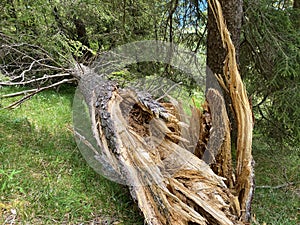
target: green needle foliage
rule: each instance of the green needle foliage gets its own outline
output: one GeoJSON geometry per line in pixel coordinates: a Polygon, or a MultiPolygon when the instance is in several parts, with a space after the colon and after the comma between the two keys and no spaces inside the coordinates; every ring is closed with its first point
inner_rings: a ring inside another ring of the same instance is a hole
{"type": "Polygon", "coordinates": [[[292,6],[290,1],[277,2],[268,0],[257,2],[258,1],[245,1],[245,20],[243,28],[243,33],[241,49],[241,68],[244,78],[247,82],[247,88],[254,101],[253,104],[258,129],[262,132],[282,142],[287,142],[295,144],[300,142],[300,132],[299,128],[300,124],[300,104],[299,100],[300,96],[300,90],[299,86],[300,82],[300,36],[299,34],[300,30],[296,19],[300,20],[300,10],[292,6]]]}
{"type": "MultiPolygon", "coordinates": [[[[134,41],[152,39],[168,41],[172,41],[200,55],[205,54],[207,24],[207,2],[186,0],[156,1],[136,0],[138,1],[100,0],[54,1],[36,0],[38,1],[1,1],[0,6],[1,12],[0,41],[1,45],[12,45],[31,44],[22,48],[29,55],[18,57],[18,52],[11,49],[8,54],[4,47],[0,55],[1,72],[0,81],[7,79],[6,73],[21,73],[25,65],[29,66],[31,62],[28,56],[43,58],[45,63],[60,67],[68,68],[70,61],[90,62],[97,53],[109,50],[119,45],[134,41]],[[43,48],[47,54],[36,53],[39,47],[43,48]]],[[[261,1],[245,0],[240,53],[240,70],[247,84],[248,93],[252,96],[257,128],[267,136],[275,138],[282,142],[299,143],[300,133],[298,128],[300,124],[299,114],[299,85],[300,63],[299,6],[298,1],[283,1],[265,0],[261,1]]],[[[130,65],[129,72],[139,77],[156,73],[160,70],[161,76],[166,76],[176,82],[181,82],[190,88],[194,88],[195,81],[191,80],[185,75],[173,68],[157,64],[141,63],[137,65],[130,65]]],[[[35,77],[55,73],[52,68],[47,71],[43,70],[33,70],[26,73],[35,77]]]]}

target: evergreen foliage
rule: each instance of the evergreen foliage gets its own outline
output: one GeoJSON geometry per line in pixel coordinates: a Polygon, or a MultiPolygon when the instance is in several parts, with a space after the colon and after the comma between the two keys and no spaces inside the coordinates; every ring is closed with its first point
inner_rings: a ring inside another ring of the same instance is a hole
{"type": "MultiPolygon", "coordinates": [[[[154,1],[138,0],[99,0],[55,1],[51,0],[23,1],[7,0],[0,3],[1,12],[0,41],[2,47],[0,52],[1,80],[7,79],[13,73],[20,73],[24,66],[30,67],[30,57],[37,59],[43,58],[44,62],[53,66],[68,68],[69,63],[73,60],[88,63],[100,52],[109,50],[119,45],[135,41],[152,39],[174,42],[189,49],[204,58],[207,28],[207,2],[202,0],[197,1],[187,0],[154,1]],[[27,57],[20,55],[18,51],[27,52],[27,57]],[[14,46],[14,51],[2,46],[14,46]]],[[[299,6],[291,0],[282,1],[266,0],[260,1],[244,0],[244,16],[240,55],[240,71],[247,83],[247,88],[253,100],[253,107],[256,119],[256,128],[265,133],[280,140],[299,142],[300,132],[298,128],[300,124],[299,85],[300,64],[299,41],[299,6]]],[[[162,76],[166,76],[176,82],[182,82],[190,89],[195,88],[195,81],[170,66],[154,63],[140,63],[127,68],[131,75],[125,77],[129,79],[158,73],[162,76]]],[[[41,71],[37,70],[28,71],[27,75],[38,77],[46,73],[51,74],[57,72],[50,69],[41,71]]],[[[192,55],[188,63],[195,63],[192,55]]]]}
{"type": "Polygon", "coordinates": [[[273,137],[281,141],[285,140],[290,142],[299,143],[300,139],[300,133],[299,129],[300,123],[300,104],[299,100],[300,96],[300,91],[299,87],[300,81],[300,40],[299,29],[296,25],[295,17],[300,18],[299,10],[293,8],[290,0],[281,2],[266,0],[260,2],[249,0],[245,2],[245,19],[243,29],[243,34],[241,48],[241,69],[248,86],[248,90],[253,99],[253,107],[256,117],[257,128],[268,136],[273,137]]]}

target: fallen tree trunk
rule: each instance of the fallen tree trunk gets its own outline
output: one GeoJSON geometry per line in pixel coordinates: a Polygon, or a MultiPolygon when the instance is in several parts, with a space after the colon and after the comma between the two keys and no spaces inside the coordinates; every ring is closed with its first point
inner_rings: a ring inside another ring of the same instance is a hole
{"type": "Polygon", "coordinates": [[[143,213],[147,224],[160,225],[177,224],[181,225],[198,224],[244,224],[249,222],[254,184],[253,162],[251,153],[252,133],[252,114],[247,95],[236,66],[234,48],[232,44],[222,16],[221,8],[217,1],[212,1],[211,6],[216,17],[224,45],[228,53],[224,69],[226,80],[218,76],[219,82],[228,93],[232,101],[237,123],[237,146],[236,169],[233,169],[231,147],[230,126],[223,98],[217,90],[213,89],[208,90],[203,112],[193,107],[192,112],[192,120],[196,115],[201,119],[199,124],[191,122],[189,128],[183,122],[185,118],[181,118],[178,112],[182,110],[180,105],[173,101],[165,103],[153,100],[149,94],[135,90],[119,88],[115,82],[107,80],[90,70],[76,70],[76,76],[80,78],[79,88],[87,105],[91,122],[91,132],[96,144],[90,143],[80,129],[74,130],[77,136],[87,148],[92,149],[92,156],[100,164],[106,165],[108,172],[118,180],[129,186],[132,196],[137,202],[139,207],[143,213]],[[192,142],[198,138],[195,150],[189,149],[188,144],[192,142]],[[195,131],[199,131],[199,135],[195,137],[195,131]]]}
{"type": "MultiPolygon", "coordinates": [[[[56,65],[50,56],[46,55],[43,49],[35,48],[42,59],[36,59],[17,49],[22,45],[11,46],[3,45],[7,49],[12,49],[23,57],[32,60],[27,69],[17,76],[13,75],[9,82],[0,82],[1,86],[25,85],[47,81],[52,78],[55,82],[38,88],[7,95],[0,96],[4,98],[26,95],[7,107],[12,108],[17,106],[37,93],[70,82],[79,82],[79,89],[87,106],[89,120],[84,129],[75,126],[75,134],[77,138],[90,152],[85,157],[97,164],[101,165],[101,172],[113,179],[129,186],[132,196],[137,202],[144,215],[147,224],[160,225],[176,224],[183,225],[208,224],[245,224],[250,220],[251,204],[254,187],[254,180],[253,161],[251,152],[253,123],[251,108],[235,62],[235,50],[223,18],[220,5],[217,0],[210,0],[209,4],[215,16],[219,28],[224,49],[227,53],[223,76],[216,75],[219,82],[231,100],[237,126],[237,140],[233,140],[237,145],[236,159],[232,158],[231,148],[230,125],[223,97],[216,89],[208,89],[206,96],[206,101],[203,105],[203,109],[192,108],[192,115],[189,125],[185,124],[186,119],[180,114],[183,110],[176,101],[162,102],[155,101],[149,94],[132,89],[121,89],[115,82],[107,80],[101,74],[97,74],[88,68],[77,68],[74,73],[56,65]],[[36,65],[55,70],[54,74],[27,80],[25,74],[34,71],[36,65]],[[232,160],[236,160],[236,168],[233,168],[232,160]],[[65,78],[56,82],[55,78],[65,78]],[[52,62],[52,66],[44,62],[52,62]]],[[[119,61],[115,61],[116,69],[119,61]]],[[[108,71],[110,62],[107,63],[108,71]]]]}
{"type": "MultiPolygon", "coordinates": [[[[145,217],[147,224],[188,224],[192,222],[196,224],[242,224],[239,220],[235,196],[230,192],[225,183],[225,179],[214,173],[207,163],[179,145],[178,141],[188,142],[190,134],[185,136],[179,135],[180,129],[174,130],[174,127],[181,128],[180,119],[176,117],[175,106],[154,101],[149,95],[129,89],[119,89],[114,82],[103,80],[91,90],[91,85],[97,83],[89,78],[80,87],[89,105],[90,115],[92,115],[92,128],[93,134],[101,151],[95,151],[95,157],[99,162],[108,161],[111,167],[130,188],[133,198],[137,200],[139,206],[145,217]],[[162,136],[156,133],[164,134],[162,136]]],[[[85,135],[80,133],[81,137],[85,135]]]]}

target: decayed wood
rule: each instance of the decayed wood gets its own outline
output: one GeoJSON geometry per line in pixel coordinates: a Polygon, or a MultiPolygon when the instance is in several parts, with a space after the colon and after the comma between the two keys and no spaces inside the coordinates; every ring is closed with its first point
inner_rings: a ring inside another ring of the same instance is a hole
{"type": "Polygon", "coordinates": [[[218,175],[227,178],[225,182],[228,188],[233,188],[234,183],[233,179],[232,162],[231,148],[230,127],[230,123],[228,117],[224,100],[220,93],[214,89],[209,89],[206,94],[206,99],[210,107],[210,111],[212,123],[212,126],[210,132],[208,145],[206,151],[208,155],[204,155],[204,160],[210,164],[214,172],[218,175]],[[205,158],[208,157],[208,159],[205,158]]]}
{"type": "Polygon", "coordinates": [[[95,87],[98,91],[98,95],[91,104],[93,113],[96,119],[92,119],[94,135],[99,137],[98,141],[102,151],[94,155],[105,154],[105,158],[111,160],[112,167],[120,174],[130,187],[132,195],[137,201],[140,208],[143,213],[148,224],[187,224],[192,221],[196,224],[240,224],[234,209],[230,203],[233,196],[228,190],[223,178],[215,174],[206,163],[176,143],[176,138],[180,139],[176,131],[172,131],[168,128],[168,124],[180,123],[172,113],[148,96],[129,89],[119,89],[113,84],[104,81],[101,85],[95,87]],[[146,120],[144,126],[151,121],[152,128],[141,130],[133,116],[137,116],[142,115],[141,119],[146,120]],[[165,135],[161,136],[150,132],[159,132],[165,135]]]}
{"type": "Polygon", "coordinates": [[[209,1],[218,23],[224,45],[228,52],[224,69],[226,80],[218,76],[219,82],[231,97],[238,127],[237,136],[237,169],[233,172],[232,164],[230,126],[223,98],[217,90],[213,89],[207,90],[206,101],[203,106],[203,111],[193,108],[191,122],[189,127],[185,124],[186,118],[182,118],[182,109],[179,103],[173,100],[167,103],[160,103],[152,99],[149,94],[131,89],[120,89],[115,82],[106,80],[101,76],[88,69],[80,70],[76,72],[81,81],[79,87],[88,106],[91,119],[91,130],[99,148],[93,150],[95,159],[107,166],[114,176],[118,176],[118,180],[128,185],[132,195],[144,215],[146,223],[150,225],[160,225],[219,224],[223,225],[236,224],[244,224],[249,220],[251,200],[253,193],[253,170],[251,150],[252,134],[252,115],[246,93],[236,66],[234,48],[222,17],[221,8],[217,1],[209,1]]]}

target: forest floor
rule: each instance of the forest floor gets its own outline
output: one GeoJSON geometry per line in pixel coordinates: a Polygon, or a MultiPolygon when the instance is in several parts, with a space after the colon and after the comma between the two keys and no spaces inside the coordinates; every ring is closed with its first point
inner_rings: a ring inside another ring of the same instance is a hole
{"type": "MultiPolygon", "coordinates": [[[[72,104],[74,88],[67,91],[48,91],[34,97],[19,108],[14,110],[0,110],[0,224],[98,224],[143,225],[143,219],[136,205],[132,200],[126,187],[112,182],[99,175],[91,169],[85,161],[77,148],[72,132],[72,104]]],[[[300,147],[283,147],[266,141],[259,134],[254,135],[253,153],[256,163],[256,190],[253,203],[253,224],[299,224],[300,208],[300,189],[299,185],[300,179],[299,167],[300,163],[300,147]]],[[[0,90],[5,93],[5,88],[0,90]]]]}

